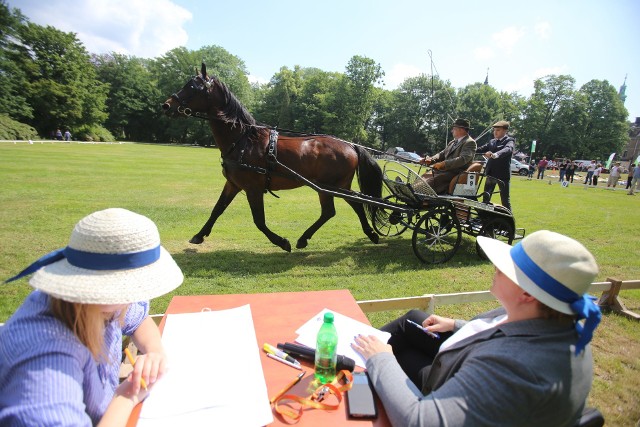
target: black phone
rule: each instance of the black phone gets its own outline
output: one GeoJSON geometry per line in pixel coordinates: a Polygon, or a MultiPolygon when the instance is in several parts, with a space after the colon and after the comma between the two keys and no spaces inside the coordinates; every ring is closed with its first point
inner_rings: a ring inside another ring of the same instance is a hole
{"type": "Polygon", "coordinates": [[[366,419],[373,419],[377,417],[377,409],[373,390],[366,372],[353,372],[353,384],[351,389],[347,391],[348,411],[349,418],[366,419]]]}

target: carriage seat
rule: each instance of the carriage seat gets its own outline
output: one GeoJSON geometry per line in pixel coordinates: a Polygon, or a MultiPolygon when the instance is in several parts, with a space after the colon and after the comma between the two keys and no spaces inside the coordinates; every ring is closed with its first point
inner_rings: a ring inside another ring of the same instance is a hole
{"type": "Polygon", "coordinates": [[[464,172],[462,172],[452,179],[450,182],[448,190],[448,194],[453,194],[456,184],[463,184],[467,182],[467,178],[468,174],[473,172],[477,173],[481,172],[483,165],[479,162],[472,162],[467,168],[464,172]]]}

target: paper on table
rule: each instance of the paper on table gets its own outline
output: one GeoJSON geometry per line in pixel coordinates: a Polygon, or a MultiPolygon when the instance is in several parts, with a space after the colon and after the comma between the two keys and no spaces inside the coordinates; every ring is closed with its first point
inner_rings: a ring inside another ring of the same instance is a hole
{"type": "Polygon", "coordinates": [[[155,385],[142,407],[138,426],[213,425],[262,426],[273,422],[273,418],[261,363],[250,307],[250,305],[227,310],[167,315],[162,340],[171,367],[166,375],[155,385]],[[228,349],[233,349],[232,355],[228,349]]]}
{"type": "Polygon", "coordinates": [[[338,334],[338,346],[337,353],[353,359],[358,366],[365,368],[365,361],[359,354],[352,349],[350,345],[353,341],[355,336],[359,334],[376,336],[382,341],[386,343],[390,337],[390,333],[381,331],[371,326],[325,308],[319,313],[304,324],[295,332],[299,335],[296,341],[300,343],[315,349],[317,334],[324,320],[324,313],[330,311],[334,314],[334,321],[338,334]]]}

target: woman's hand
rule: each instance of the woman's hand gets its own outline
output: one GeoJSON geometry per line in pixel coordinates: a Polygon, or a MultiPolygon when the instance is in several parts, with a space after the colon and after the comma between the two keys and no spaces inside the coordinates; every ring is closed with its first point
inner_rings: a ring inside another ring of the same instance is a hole
{"type": "Polygon", "coordinates": [[[422,326],[426,328],[432,332],[444,332],[453,331],[455,323],[454,319],[444,317],[436,315],[431,315],[423,321],[422,326]]]}
{"type": "Polygon", "coordinates": [[[372,335],[367,336],[363,335],[359,335],[354,338],[354,343],[351,344],[351,347],[362,356],[366,360],[377,353],[386,352],[392,353],[392,349],[391,345],[382,342],[376,337],[372,335]]]}

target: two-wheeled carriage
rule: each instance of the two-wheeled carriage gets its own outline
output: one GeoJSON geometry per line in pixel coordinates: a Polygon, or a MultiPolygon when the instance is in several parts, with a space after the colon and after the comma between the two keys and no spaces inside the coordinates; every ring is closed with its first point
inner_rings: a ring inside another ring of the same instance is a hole
{"type": "MultiPolygon", "coordinates": [[[[515,220],[510,210],[502,206],[482,202],[481,188],[484,180],[493,178],[485,176],[481,171],[482,167],[480,163],[475,163],[452,180],[449,187],[449,194],[438,195],[420,174],[420,170],[396,161],[386,161],[383,170],[383,178],[387,193],[383,200],[388,203],[388,207],[376,206],[372,220],[374,229],[381,235],[386,236],[400,235],[408,229],[413,230],[412,245],[414,252],[419,259],[426,263],[442,263],[448,261],[456,252],[460,246],[463,233],[474,237],[485,236],[505,241],[509,244],[525,235],[524,229],[515,227],[515,220]]],[[[476,250],[480,256],[485,257],[477,243],[476,250]]],[[[498,180],[498,187],[504,184],[498,180]]]]}

